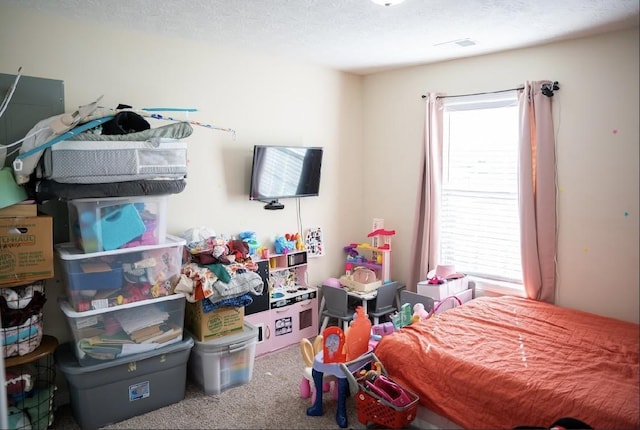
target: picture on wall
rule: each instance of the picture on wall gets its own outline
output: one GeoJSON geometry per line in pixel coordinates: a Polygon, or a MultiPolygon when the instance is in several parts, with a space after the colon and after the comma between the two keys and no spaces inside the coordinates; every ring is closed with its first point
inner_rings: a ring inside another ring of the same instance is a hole
{"type": "Polygon", "coordinates": [[[324,255],[324,248],[322,235],[322,231],[320,227],[316,227],[308,229],[305,238],[305,244],[307,252],[309,257],[318,257],[324,255]]]}

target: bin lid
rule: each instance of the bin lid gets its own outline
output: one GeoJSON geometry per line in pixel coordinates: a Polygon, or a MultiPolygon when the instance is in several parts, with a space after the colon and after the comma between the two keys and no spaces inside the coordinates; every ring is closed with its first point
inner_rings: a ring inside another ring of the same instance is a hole
{"type": "Polygon", "coordinates": [[[152,245],[145,245],[134,247],[114,249],[114,250],[96,252],[92,253],[86,253],[71,242],[59,243],[53,246],[62,260],[85,260],[91,258],[139,252],[156,249],[162,249],[170,247],[182,246],[186,246],[186,240],[172,235],[166,235],[166,239],[164,243],[152,245]]]}
{"type": "Polygon", "coordinates": [[[252,324],[245,320],[243,330],[238,332],[210,340],[201,342],[196,340],[188,330],[184,330],[185,334],[194,340],[194,348],[206,352],[218,352],[224,349],[232,349],[239,344],[245,344],[249,341],[258,336],[258,328],[252,324]]]}
{"type": "Polygon", "coordinates": [[[104,313],[110,313],[116,311],[143,306],[150,304],[155,304],[166,301],[179,300],[186,300],[185,295],[181,292],[139,301],[99,309],[95,309],[81,312],[75,311],[65,296],[58,297],[58,303],[60,308],[67,317],[76,319],[104,313]]]}
{"type": "Polygon", "coordinates": [[[181,342],[173,343],[163,347],[137,354],[125,356],[117,359],[107,361],[93,365],[84,366],[79,363],[73,350],[74,346],[72,342],[68,342],[61,345],[56,349],[55,356],[57,365],[65,374],[76,375],[80,375],[118,366],[120,365],[143,360],[164,354],[168,354],[193,348],[194,342],[190,337],[185,336],[181,342]]]}

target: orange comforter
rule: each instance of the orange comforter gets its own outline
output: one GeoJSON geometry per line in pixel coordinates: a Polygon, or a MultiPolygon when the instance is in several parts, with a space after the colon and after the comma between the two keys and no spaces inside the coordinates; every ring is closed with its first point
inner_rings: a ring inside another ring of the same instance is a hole
{"type": "Polygon", "coordinates": [[[391,377],[420,396],[420,404],[466,428],[512,428],[519,425],[548,426],[560,417],[574,417],[597,429],[613,429],[640,428],[639,407],[639,325],[531,300],[513,297],[482,297],[381,338],[375,352],[391,377]]]}

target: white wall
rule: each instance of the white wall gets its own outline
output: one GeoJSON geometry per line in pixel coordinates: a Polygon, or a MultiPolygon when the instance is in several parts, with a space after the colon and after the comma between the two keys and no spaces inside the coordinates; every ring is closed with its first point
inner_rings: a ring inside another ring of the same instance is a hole
{"type": "Polygon", "coordinates": [[[637,322],[639,318],[639,132],[638,128],[639,106],[639,37],[637,29],[538,47],[369,75],[364,82],[365,165],[374,167],[378,174],[369,176],[371,183],[365,189],[365,209],[361,217],[363,223],[373,216],[384,217],[388,226],[397,228],[398,234],[393,243],[393,277],[405,281],[411,254],[410,248],[418,179],[420,149],[423,127],[424,105],[420,95],[430,92],[461,94],[515,88],[527,80],[557,80],[561,89],[555,93],[553,106],[557,129],[558,197],[558,304],[637,322]]]}
{"type": "MultiPolygon", "coordinates": [[[[231,134],[196,126],[188,142],[189,169],[186,190],[169,198],[169,233],[178,234],[192,227],[208,226],[220,234],[232,235],[247,230],[255,231],[260,242],[271,245],[275,236],[298,231],[298,218],[295,199],[283,200],[285,210],[266,211],[261,203],[248,200],[249,174],[253,144],[283,144],[325,147],[320,196],[300,199],[300,219],[304,229],[319,226],[323,228],[327,256],[310,259],[309,282],[318,286],[326,277],[339,275],[344,259],[343,246],[365,232],[357,216],[362,210],[362,108],[362,77],[260,55],[235,52],[212,46],[101,27],[0,5],[0,73],[15,74],[20,66],[24,75],[64,80],[67,112],[104,94],[103,105],[115,108],[119,102],[138,108],[160,106],[194,107],[199,110],[188,118],[237,131],[236,140],[231,134]]],[[[47,283],[45,331],[65,341],[71,336],[56,300],[63,290],[61,281],[47,283]]],[[[180,113],[164,113],[178,118],[180,113]]]]}

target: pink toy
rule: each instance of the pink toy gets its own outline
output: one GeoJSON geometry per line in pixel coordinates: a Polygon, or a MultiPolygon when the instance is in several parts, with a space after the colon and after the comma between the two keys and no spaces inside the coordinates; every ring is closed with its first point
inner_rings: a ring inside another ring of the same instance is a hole
{"type": "Polygon", "coordinates": [[[327,278],[323,283],[323,285],[339,288],[341,288],[341,286],[340,281],[336,278],[327,278]]]}
{"type": "Polygon", "coordinates": [[[386,323],[377,324],[372,326],[372,332],[374,335],[383,336],[388,335],[394,332],[395,330],[393,323],[389,322],[384,322],[386,323]]]}

